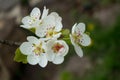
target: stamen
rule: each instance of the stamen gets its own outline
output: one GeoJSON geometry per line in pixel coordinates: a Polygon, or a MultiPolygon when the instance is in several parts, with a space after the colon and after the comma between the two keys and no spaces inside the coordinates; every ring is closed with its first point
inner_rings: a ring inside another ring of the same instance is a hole
{"type": "Polygon", "coordinates": [[[52,48],[55,53],[56,53],[60,52],[61,54],[61,49],[65,47],[59,43],[58,43],[54,44],[54,46],[52,48]]]}
{"type": "Polygon", "coordinates": [[[76,43],[80,43],[79,42],[82,36],[79,32],[79,34],[75,33],[72,35],[74,38],[76,43]]]}
{"type": "Polygon", "coordinates": [[[47,29],[46,37],[49,38],[47,37],[52,37],[54,35],[58,33],[55,31],[54,30],[55,27],[50,27],[48,28],[47,29]]]}
{"type": "Polygon", "coordinates": [[[44,53],[44,49],[42,47],[42,43],[38,44],[40,45],[33,44],[33,48],[34,47],[36,48],[32,51],[36,54],[34,55],[41,55],[39,54],[44,53]]]}

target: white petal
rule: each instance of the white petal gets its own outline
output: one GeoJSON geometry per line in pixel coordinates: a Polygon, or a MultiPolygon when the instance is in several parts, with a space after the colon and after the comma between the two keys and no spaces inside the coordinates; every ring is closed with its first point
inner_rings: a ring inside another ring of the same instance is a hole
{"type": "Polygon", "coordinates": [[[83,46],[87,46],[91,44],[91,40],[89,36],[90,35],[85,34],[84,33],[80,39],[80,44],[83,46]]]}
{"type": "Polygon", "coordinates": [[[21,44],[20,47],[20,51],[25,55],[33,54],[32,53],[33,48],[31,43],[29,42],[25,42],[21,44]]]}
{"type": "Polygon", "coordinates": [[[53,61],[54,64],[59,64],[63,63],[64,59],[64,57],[58,56],[56,56],[53,61]]]}
{"type": "Polygon", "coordinates": [[[36,65],[39,61],[39,59],[40,61],[39,56],[33,55],[28,55],[27,58],[28,63],[32,65],[36,65]]]}
{"type": "Polygon", "coordinates": [[[47,49],[46,47],[47,51],[47,57],[49,61],[53,61],[54,63],[54,59],[56,64],[59,64],[63,61],[61,61],[61,57],[64,57],[68,52],[68,48],[69,50],[68,46],[65,41],[61,40],[51,39],[53,40],[49,40],[47,43],[47,49]],[[54,53],[54,51],[52,49],[53,45],[55,44],[58,43],[64,46],[63,50],[62,48],[61,51],[57,52],[59,53],[54,53]],[[60,58],[60,59],[56,59],[56,57],[60,58]],[[57,61],[59,62],[56,62],[57,61]]]}
{"type": "Polygon", "coordinates": [[[75,45],[74,39],[70,33],[70,38],[72,45],[75,45]]]}
{"type": "Polygon", "coordinates": [[[75,46],[74,44],[74,48],[78,56],[83,57],[83,52],[80,46],[76,44],[75,46]]]}
{"type": "Polygon", "coordinates": [[[52,39],[48,41],[47,42],[48,47],[47,45],[48,48],[52,46],[53,44],[54,46],[54,42],[58,39],[52,39]]]}
{"type": "Polygon", "coordinates": [[[27,29],[33,28],[33,26],[28,25],[30,24],[24,24],[26,25],[21,25],[19,26],[27,29]]]}
{"type": "Polygon", "coordinates": [[[57,14],[59,13],[53,12],[49,15],[51,15],[55,17],[55,31],[59,32],[60,31],[61,31],[63,26],[62,23],[62,18],[57,14]]]}
{"type": "Polygon", "coordinates": [[[76,33],[77,33],[80,34],[78,33],[83,34],[85,31],[85,24],[84,23],[79,23],[76,27],[75,29],[76,33]]]}
{"type": "Polygon", "coordinates": [[[57,19],[56,21],[55,30],[57,32],[61,31],[63,26],[62,23],[63,22],[57,19]]]}
{"type": "Polygon", "coordinates": [[[28,36],[27,39],[28,41],[35,44],[39,44],[40,41],[38,41],[40,40],[33,36],[28,36]]]}
{"type": "Polygon", "coordinates": [[[44,8],[41,19],[45,18],[48,14],[49,9],[45,9],[47,8],[45,6],[44,8]]]}
{"type": "Polygon", "coordinates": [[[47,16],[47,17],[43,19],[41,24],[39,25],[41,26],[36,27],[36,32],[35,32],[37,36],[42,37],[44,37],[46,35],[47,29],[52,28],[55,26],[55,20],[53,16],[47,16]]]}
{"type": "Polygon", "coordinates": [[[62,53],[57,53],[58,55],[63,56],[64,56],[68,53],[69,49],[69,48],[65,41],[61,40],[57,40],[56,42],[57,42],[64,46],[64,47],[60,52],[62,53]]]}
{"type": "Polygon", "coordinates": [[[41,54],[39,58],[40,58],[39,65],[42,67],[46,67],[46,66],[48,62],[46,55],[46,53],[42,53],[44,54],[41,54]]]}
{"type": "Polygon", "coordinates": [[[29,16],[27,16],[23,18],[22,21],[23,24],[32,24],[32,22],[33,22],[31,17],[29,16]]]}
{"type": "Polygon", "coordinates": [[[45,26],[39,26],[35,28],[37,29],[36,30],[35,34],[40,37],[44,37],[46,34],[46,28],[43,27],[45,26]]]}
{"type": "Polygon", "coordinates": [[[27,16],[22,19],[22,23],[25,25],[29,25],[33,23],[33,21],[31,17],[29,16],[27,16]]]}
{"type": "Polygon", "coordinates": [[[53,61],[55,57],[55,54],[51,51],[47,51],[47,57],[48,61],[53,61]]]}
{"type": "Polygon", "coordinates": [[[30,14],[31,17],[38,20],[39,19],[41,14],[39,8],[37,8],[37,7],[33,9],[30,14]]]}
{"type": "Polygon", "coordinates": [[[53,38],[57,38],[56,39],[60,37],[62,33],[58,33],[54,35],[53,34],[53,38]]]}
{"type": "Polygon", "coordinates": [[[39,38],[40,41],[48,41],[50,39],[48,38],[39,38]]]}
{"type": "Polygon", "coordinates": [[[79,34],[83,34],[85,31],[85,24],[84,23],[80,23],[77,25],[75,24],[72,29],[72,34],[75,33],[79,34]]]}
{"type": "Polygon", "coordinates": [[[48,41],[47,42],[46,46],[47,44],[46,49],[47,53],[46,51],[47,54],[47,57],[49,61],[53,61],[53,60],[55,56],[54,51],[53,53],[52,46],[53,46],[56,39],[52,39],[48,41]]]}
{"type": "Polygon", "coordinates": [[[72,28],[72,34],[76,33],[75,32],[75,30],[77,23],[75,23],[72,28]]]}
{"type": "Polygon", "coordinates": [[[47,28],[50,28],[55,27],[55,17],[51,15],[49,15],[43,19],[42,22],[43,24],[41,25],[47,28]]]}
{"type": "Polygon", "coordinates": [[[59,17],[58,13],[54,12],[50,13],[50,15],[52,15],[56,17],[56,18],[59,17]]]}

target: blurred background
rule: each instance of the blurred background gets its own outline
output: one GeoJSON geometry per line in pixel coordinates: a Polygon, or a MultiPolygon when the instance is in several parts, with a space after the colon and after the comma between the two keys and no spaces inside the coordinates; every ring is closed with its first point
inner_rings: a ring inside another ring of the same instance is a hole
{"type": "Polygon", "coordinates": [[[65,58],[65,60],[63,64],[59,65],[55,65],[51,63],[50,63],[46,66],[48,67],[42,68],[38,65],[34,66],[27,64],[18,63],[13,60],[14,59],[15,51],[18,46],[13,46],[2,44],[0,42],[0,80],[120,80],[120,0],[0,0],[0,40],[8,40],[12,41],[21,42],[26,41],[27,32],[20,28],[21,21],[22,17],[28,15],[33,8],[36,7],[40,8],[42,12],[44,6],[48,7],[50,12],[54,11],[59,13],[59,15],[63,18],[62,23],[63,21],[64,28],[68,28],[71,29],[74,23],[84,22],[86,25],[88,33],[91,36],[92,40],[92,45],[88,47],[83,47],[84,54],[84,58],[79,58],[73,50],[73,46],[70,46],[70,50],[68,54],[65,58]]]}

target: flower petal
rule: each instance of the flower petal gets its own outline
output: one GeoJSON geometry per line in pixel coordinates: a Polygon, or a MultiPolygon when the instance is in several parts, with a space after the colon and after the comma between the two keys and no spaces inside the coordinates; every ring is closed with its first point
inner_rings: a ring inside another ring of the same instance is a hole
{"type": "Polygon", "coordinates": [[[39,8],[35,7],[31,12],[30,15],[31,17],[38,20],[39,19],[41,14],[39,8]]]}
{"type": "Polygon", "coordinates": [[[55,25],[55,20],[53,16],[47,16],[47,17],[43,19],[40,25],[36,27],[36,32],[35,32],[37,36],[42,37],[44,37],[46,35],[47,31],[49,28],[53,28],[55,25]]]}
{"type": "Polygon", "coordinates": [[[91,44],[91,40],[89,36],[90,35],[85,34],[84,33],[80,39],[80,44],[83,46],[87,46],[91,44]]]}
{"type": "Polygon", "coordinates": [[[76,44],[75,46],[74,44],[74,48],[78,56],[83,57],[83,52],[80,46],[76,44]]]}
{"type": "Polygon", "coordinates": [[[22,23],[26,25],[32,24],[33,22],[32,18],[29,16],[27,16],[22,19],[22,23]]]}
{"type": "Polygon", "coordinates": [[[70,38],[72,45],[75,45],[74,39],[70,33],[70,38]]]}
{"type": "Polygon", "coordinates": [[[27,39],[28,41],[35,44],[39,44],[40,41],[38,41],[40,40],[33,36],[28,36],[27,39]]]}
{"type": "Polygon", "coordinates": [[[62,23],[62,18],[57,14],[59,13],[53,12],[49,15],[51,15],[55,17],[55,31],[59,32],[60,31],[61,31],[63,26],[62,23]]]}
{"type": "Polygon", "coordinates": [[[55,56],[55,55],[52,50],[52,47],[50,47],[54,45],[54,41],[56,40],[50,40],[46,42],[48,43],[45,45],[47,45],[46,48],[46,54],[47,52],[46,56],[47,54],[47,58],[49,61],[53,61],[53,60],[55,56]]]}
{"type": "Polygon", "coordinates": [[[78,45],[74,42],[74,37],[73,39],[72,35],[70,35],[71,43],[73,44],[75,51],[76,52],[78,56],[82,57],[83,56],[83,52],[80,46],[78,45]]]}
{"type": "Polygon", "coordinates": [[[61,52],[56,54],[59,54],[57,55],[64,56],[68,53],[69,49],[69,48],[65,41],[61,40],[57,40],[56,43],[59,43],[65,47],[59,51],[61,52]]]}
{"type": "Polygon", "coordinates": [[[51,15],[49,15],[43,19],[42,22],[42,26],[44,26],[47,30],[47,28],[51,28],[55,27],[55,17],[51,15]]]}
{"type": "Polygon", "coordinates": [[[57,18],[58,17],[59,17],[58,13],[54,12],[51,12],[50,15],[52,15],[57,18]]]}
{"type": "Polygon", "coordinates": [[[40,37],[44,37],[46,34],[46,28],[43,26],[38,26],[37,28],[36,26],[36,30],[35,34],[40,37]]]}
{"type": "Polygon", "coordinates": [[[36,65],[39,61],[39,59],[40,61],[39,56],[33,55],[28,55],[27,58],[28,63],[32,65],[36,65]]]}
{"type": "Polygon", "coordinates": [[[53,34],[53,38],[57,38],[56,39],[60,37],[62,33],[58,33],[54,35],[53,34]]]}
{"type": "Polygon", "coordinates": [[[83,34],[85,31],[85,24],[83,23],[79,23],[76,27],[75,32],[76,30],[76,34],[77,33],[83,34]]]}
{"type": "Polygon", "coordinates": [[[55,57],[55,54],[51,51],[48,52],[47,50],[47,57],[48,61],[53,61],[55,57]]]}
{"type": "Polygon", "coordinates": [[[27,24],[25,25],[21,25],[19,26],[27,29],[33,28],[34,27],[27,24]]]}
{"type": "Polygon", "coordinates": [[[64,59],[64,57],[58,56],[56,56],[53,61],[54,64],[59,64],[63,63],[64,59]]]}
{"type": "Polygon", "coordinates": [[[41,54],[39,58],[40,58],[39,65],[42,67],[46,67],[46,66],[48,62],[46,55],[46,53],[42,53],[44,54],[41,54]]]}
{"type": "Polygon", "coordinates": [[[23,43],[22,43],[20,47],[20,51],[25,55],[33,54],[32,53],[33,48],[31,43],[29,42],[25,42],[23,43]]]}
{"type": "Polygon", "coordinates": [[[46,9],[45,5],[44,8],[41,19],[45,18],[48,14],[49,9],[46,9]]]}
{"type": "Polygon", "coordinates": [[[76,33],[75,32],[76,27],[77,23],[75,23],[72,28],[72,34],[76,33]]]}
{"type": "Polygon", "coordinates": [[[77,34],[83,34],[85,31],[85,24],[83,23],[79,23],[78,25],[76,24],[75,23],[72,29],[72,34],[76,33],[77,34]]]}

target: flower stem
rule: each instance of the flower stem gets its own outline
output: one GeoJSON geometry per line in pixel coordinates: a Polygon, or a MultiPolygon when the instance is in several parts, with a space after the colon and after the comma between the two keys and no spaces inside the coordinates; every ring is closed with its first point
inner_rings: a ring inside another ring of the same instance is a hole
{"type": "Polygon", "coordinates": [[[0,39],[0,43],[11,46],[20,46],[21,44],[21,42],[17,42],[6,40],[4,40],[0,39]]]}

